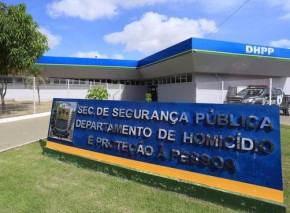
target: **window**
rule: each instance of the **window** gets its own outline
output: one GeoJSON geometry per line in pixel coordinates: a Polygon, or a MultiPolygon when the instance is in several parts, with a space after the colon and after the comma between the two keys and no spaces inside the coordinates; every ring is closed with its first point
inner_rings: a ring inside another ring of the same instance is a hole
{"type": "Polygon", "coordinates": [[[21,84],[23,82],[23,78],[16,78],[16,83],[21,84]]]}
{"type": "Polygon", "coordinates": [[[187,82],[187,76],[185,75],[181,75],[181,83],[183,83],[187,82]]]}
{"type": "Polygon", "coordinates": [[[67,84],[67,80],[65,79],[60,79],[60,84],[67,84]]]}
{"type": "Polygon", "coordinates": [[[166,84],[166,77],[163,77],[162,80],[162,84],[166,84]]]}
{"type": "Polygon", "coordinates": [[[171,79],[171,83],[176,83],[176,79],[175,76],[172,76],[171,79]]]}
{"type": "Polygon", "coordinates": [[[7,83],[12,83],[12,78],[8,78],[4,77],[4,82],[7,83]]]}
{"type": "Polygon", "coordinates": [[[59,79],[54,79],[53,83],[54,81],[54,84],[59,84],[59,82],[60,84],[59,79]]]}

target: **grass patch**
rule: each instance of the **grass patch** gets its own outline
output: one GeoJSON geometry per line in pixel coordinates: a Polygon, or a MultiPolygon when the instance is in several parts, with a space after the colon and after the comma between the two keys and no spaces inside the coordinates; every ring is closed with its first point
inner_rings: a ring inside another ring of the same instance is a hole
{"type": "MultiPolygon", "coordinates": [[[[0,200],[1,212],[105,212],[192,212],[240,212],[237,210],[200,200],[181,194],[164,190],[159,188],[142,184],[122,178],[108,175],[104,173],[88,169],[80,168],[74,164],[64,162],[47,156],[42,154],[41,142],[28,145],[24,146],[0,154],[0,200]]],[[[284,183],[285,203],[289,212],[290,206],[290,126],[281,126],[282,148],[283,174],[284,183]]]]}
{"type": "Polygon", "coordinates": [[[282,167],[283,175],[284,193],[284,201],[286,205],[287,211],[288,212],[290,212],[290,126],[281,125],[281,138],[282,142],[281,146],[282,152],[282,167]]]}
{"type": "Polygon", "coordinates": [[[235,212],[225,207],[194,199],[185,195],[174,193],[113,176],[87,169],[80,168],[73,164],[66,163],[44,155],[42,155],[42,149],[39,143],[34,143],[6,152],[0,154],[0,200],[1,212],[102,212],[194,212],[235,212]]]}

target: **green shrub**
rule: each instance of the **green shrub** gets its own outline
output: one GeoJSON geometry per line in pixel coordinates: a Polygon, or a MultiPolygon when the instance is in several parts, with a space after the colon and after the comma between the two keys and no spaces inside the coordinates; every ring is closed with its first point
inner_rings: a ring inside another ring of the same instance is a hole
{"type": "Polygon", "coordinates": [[[152,94],[148,92],[145,94],[145,101],[148,102],[152,102],[152,94]]]}
{"type": "Polygon", "coordinates": [[[87,95],[86,94],[86,99],[99,100],[108,100],[109,96],[110,96],[108,91],[107,90],[107,89],[102,86],[99,86],[99,87],[91,89],[89,89],[87,95]]]}

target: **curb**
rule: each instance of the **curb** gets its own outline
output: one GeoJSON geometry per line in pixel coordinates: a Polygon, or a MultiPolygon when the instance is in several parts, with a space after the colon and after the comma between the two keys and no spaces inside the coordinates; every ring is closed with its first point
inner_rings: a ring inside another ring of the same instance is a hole
{"type": "Polygon", "coordinates": [[[42,138],[40,139],[35,140],[28,142],[24,143],[14,146],[0,150],[0,153],[8,151],[12,149],[13,149],[26,145],[33,143],[38,142],[41,140],[43,140],[47,138],[42,138]]]}
{"type": "Polygon", "coordinates": [[[28,119],[36,118],[40,117],[49,116],[50,114],[50,112],[43,112],[45,113],[40,113],[36,114],[28,115],[21,116],[9,118],[0,119],[0,124],[3,123],[5,123],[17,121],[28,119]]]}

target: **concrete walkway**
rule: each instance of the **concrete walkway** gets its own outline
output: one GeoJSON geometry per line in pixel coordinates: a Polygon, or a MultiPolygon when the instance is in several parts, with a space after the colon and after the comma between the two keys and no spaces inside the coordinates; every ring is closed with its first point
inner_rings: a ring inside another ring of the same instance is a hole
{"type": "Polygon", "coordinates": [[[289,125],[290,125],[290,116],[280,116],[280,124],[289,125]]]}
{"type": "Polygon", "coordinates": [[[41,113],[43,114],[38,114],[30,116],[23,116],[16,118],[0,119],[0,152],[22,145],[33,142],[40,139],[47,137],[48,128],[49,124],[49,113],[41,113]]]}

